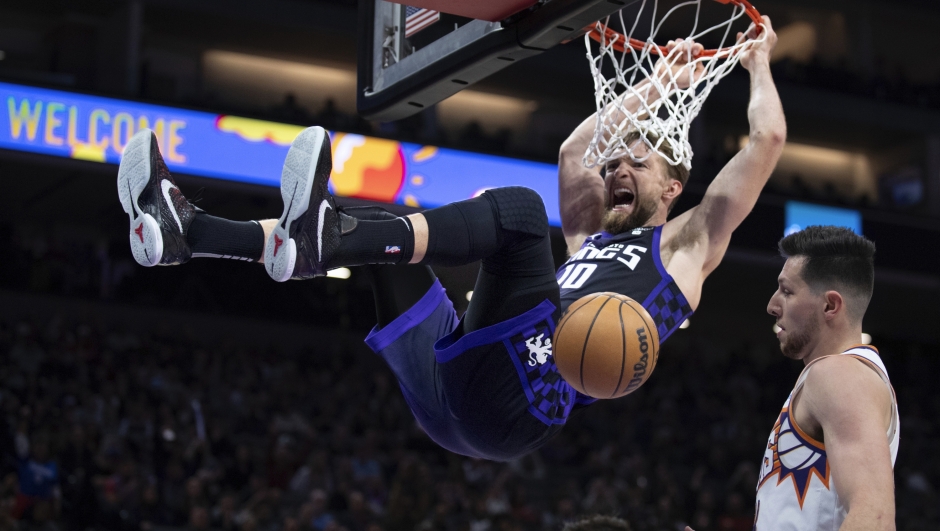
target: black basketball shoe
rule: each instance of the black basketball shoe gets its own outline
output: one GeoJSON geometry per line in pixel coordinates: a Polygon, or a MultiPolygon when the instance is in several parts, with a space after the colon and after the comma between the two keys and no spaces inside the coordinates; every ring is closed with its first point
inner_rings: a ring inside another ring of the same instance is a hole
{"type": "Polygon", "coordinates": [[[264,261],[267,272],[276,281],[281,282],[290,279],[301,279],[323,276],[327,273],[325,264],[330,260],[338,247],[343,226],[357,223],[356,219],[340,213],[327,187],[332,169],[330,138],[328,134],[322,127],[311,127],[301,132],[292,143],[283,167],[281,181],[281,193],[285,209],[265,244],[264,261]]]}
{"type": "Polygon", "coordinates": [[[138,263],[147,267],[158,265],[175,265],[187,262],[193,256],[186,240],[186,233],[197,211],[186,199],[180,191],[165,164],[159,150],[156,137],[150,129],[144,129],[135,134],[124,149],[119,169],[117,184],[122,207],[130,219],[130,243],[133,256],[138,263]]]}

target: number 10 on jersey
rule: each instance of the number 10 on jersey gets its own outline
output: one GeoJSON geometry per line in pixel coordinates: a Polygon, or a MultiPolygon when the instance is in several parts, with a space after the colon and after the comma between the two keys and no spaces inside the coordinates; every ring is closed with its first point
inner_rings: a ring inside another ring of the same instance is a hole
{"type": "Polygon", "coordinates": [[[581,260],[610,260],[615,259],[627,266],[630,270],[634,270],[641,259],[640,255],[635,253],[645,253],[649,250],[643,246],[629,245],[623,250],[617,245],[612,245],[602,250],[591,247],[585,247],[572,256],[561,275],[557,280],[561,289],[578,289],[584,285],[597,268],[597,263],[577,263],[581,260]],[[625,258],[619,254],[625,255],[630,258],[625,258]]]}

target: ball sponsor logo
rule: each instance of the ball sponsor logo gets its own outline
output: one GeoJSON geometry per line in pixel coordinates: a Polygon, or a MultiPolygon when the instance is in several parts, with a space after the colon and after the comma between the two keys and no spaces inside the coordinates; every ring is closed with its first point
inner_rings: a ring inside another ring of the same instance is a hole
{"type": "Polygon", "coordinates": [[[627,393],[631,392],[641,385],[646,377],[649,359],[649,343],[647,333],[645,328],[638,328],[636,331],[639,348],[642,355],[637,363],[633,366],[634,373],[632,378],[628,384],[626,391],[627,393]]]}

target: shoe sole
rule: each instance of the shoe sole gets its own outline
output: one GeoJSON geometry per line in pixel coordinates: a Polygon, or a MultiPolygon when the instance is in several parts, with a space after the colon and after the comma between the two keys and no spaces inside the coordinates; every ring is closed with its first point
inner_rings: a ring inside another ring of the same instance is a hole
{"type": "Polygon", "coordinates": [[[159,264],[163,255],[163,239],[159,225],[151,215],[141,211],[138,201],[140,195],[146,188],[151,178],[151,145],[152,131],[144,129],[135,134],[125,147],[120,163],[117,181],[121,205],[130,218],[130,229],[129,236],[132,253],[136,261],[142,266],[151,267],[159,264]]]}
{"type": "MultiPolygon", "coordinates": [[[[292,143],[283,166],[281,181],[281,194],[284,205],[284,210],[275,228],[269,236],[265,246],[264,257],[265,267],[270,277],[277,282],[284,282],[292,277],[297,255],[297,246],[295,240],[290,237],[291,227],[296,220],[306,213],[310,205],[311,191],[315,183],[315,173],[322,147],[328,133],[321,127],[311,127],[301,132],[292,143]]],[[[317,225],[318,231],[322,222],[317,225]]]]}

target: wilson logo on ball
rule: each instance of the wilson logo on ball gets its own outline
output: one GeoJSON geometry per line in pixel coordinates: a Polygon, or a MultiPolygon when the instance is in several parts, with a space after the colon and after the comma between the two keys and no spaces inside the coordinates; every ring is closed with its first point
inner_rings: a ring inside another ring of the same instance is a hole
{"type": "Polygon", "coordinates": [[[581,298],[570,305],[558,326],[553,343],[555,363],[564,380],[580,393],[596,398],[616,398],[635,391],[649,378],[656,365],[659,346],[659,336],[652,317],[640,303],[626,296],[614,293],[595,293],[581,298]]]}
{"type": "Polygon", "coordinates": [[[647,336],[645,328],[638,328],[636,332],[639,345],[639,349],[642,354],[638,362],[634,364],[634,372],[633,377],[627,385],[626,393],[630,393],[641,385],[646,379],[649,355],[648,354],[649,348],[647,336]]]}

